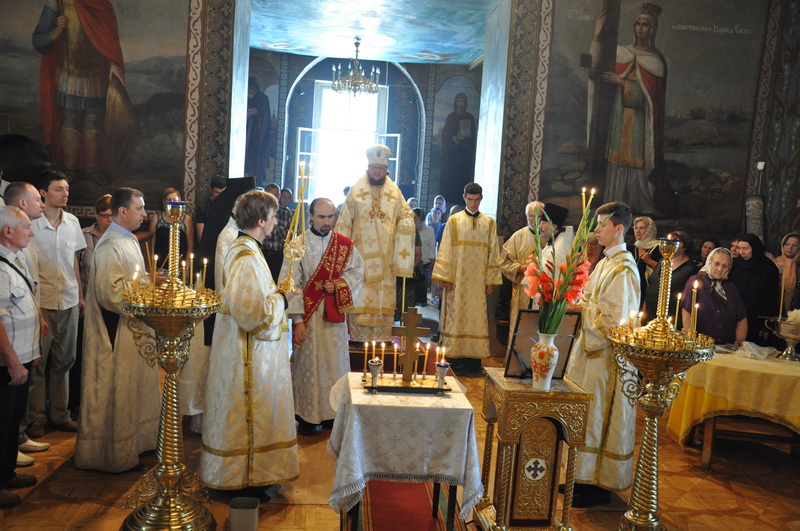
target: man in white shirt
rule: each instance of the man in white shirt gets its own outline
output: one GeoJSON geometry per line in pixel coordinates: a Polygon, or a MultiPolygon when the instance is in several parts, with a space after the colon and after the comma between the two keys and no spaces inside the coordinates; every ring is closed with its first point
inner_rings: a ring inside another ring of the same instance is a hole
{"type": "Polygon", "coordinates": [[[21,249],[25,248],[32,235],[31,224],[24,212],[15,207],[1,206],[0,211],[0,326],[0,399],[0,509],[21,505],[22,499],[10,490],[29,487],[37,484],[34,476],[17,474],[14,469],[16,465],[19,428],[27,403],[29,373],[34,360],[39,357],[38,310],[34,294],[34,284],[21,249]]]}
{"type": "Polygon", "coordinates": [[[29,426],[26,433],[34,439],[43,436],[46,422],[45,403],[45,385],[49,385],[51,423],[63,431],[77,432],[77,423],[71,419],[68,408],[69,384],[69,371],[75,361],[77,340],[78,318],[84,306],[77,255],[86,246],[78,219],[64,210],[69,196],[69,185],[63,173],[47,170],[40,176],[39,191],[44,199],[44,215],[32,223],[39,261],[40,301],[43,315],[49,330],[42,343],[42,359],[33,372],[28,405],[29,426]]]}

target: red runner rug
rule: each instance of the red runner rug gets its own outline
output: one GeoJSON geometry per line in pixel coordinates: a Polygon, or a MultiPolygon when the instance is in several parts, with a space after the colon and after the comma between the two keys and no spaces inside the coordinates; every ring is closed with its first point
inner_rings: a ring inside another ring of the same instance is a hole
{"type": "MultiPolygon", "coordinates": [[[[437,518],[432,517],[433,483],[408,483],[373,480],[368,482],[361,501],[361,512],[358,525],[358,531],[445,531],[446,522],[449,485],[441,484],[437,518]]],[[[460,505],[456,502],[454,530],[466,531],[465,524],[459,519],[460,505]]],[[[352,529],[349,518],[346,529],[352,529]]]]}

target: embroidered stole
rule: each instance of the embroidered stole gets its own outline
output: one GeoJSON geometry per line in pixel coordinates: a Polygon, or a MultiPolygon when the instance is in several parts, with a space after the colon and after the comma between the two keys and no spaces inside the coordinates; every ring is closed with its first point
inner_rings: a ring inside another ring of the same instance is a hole
{"type": "Polygon", "coordinates": [[[346,281],[341,276],[347,266],[353,246],[353,241],[349,238],[343,236],[336,232],[332,231],[329,243],[316,269],[308,281],[303,291],[304,299],[304,322],[308,323],[311,316],[324,300],[324,309],[323,320],[330,322],[345,322],[344,312],[352,309],[354,305],[350,288],[346,281]],[[323,285],[325,280],[331,280],[334,284],[334,293],[330,294],[325,292],[323,285]]]}

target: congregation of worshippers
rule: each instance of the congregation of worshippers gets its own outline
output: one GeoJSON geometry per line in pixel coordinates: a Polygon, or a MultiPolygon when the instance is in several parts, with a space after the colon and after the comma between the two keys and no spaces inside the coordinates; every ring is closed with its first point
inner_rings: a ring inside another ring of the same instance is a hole
{"type": "MultiPolygon", "coordinates": [[[[306,198],[307,227],[304,255],[293,267],[283,252],[296,204],[292,190],[272,184],[263,189],[236,187],[238,179],[212,178],[209,198],[179,222],[179,255],[209,260],[208,286],[222,293],[223,309],[198,330],[179,381],[181,414],[191,416],[191,429],[203,437],[198,477],[207,488],[225,490],[260,488],[288,483],[299,477],[298,437],[318,435],[332,428],[336,414],[329,401],[330,388],[351,369],[350,344],[391,342],[403,308],[418,307],[439,318],[431,339],[444,349],[455,375],[477,374],[490,354],[489,314],[504,312],[511,323],[521,308],[537,308],[525,291],[524,275],[537,236],[548,240],[543,254],[553,263],[562,263],[575,235],[564,206],[531,201],[525,208],[527,223],[503,243],[492,218],[481,211],[482,187],[474,182],[465,185],[460,203],[449,204],[439,195],[429,205],[403,195],[388,173],[390,149],[380,144],[366,148],[365,171],[337,198],[306,198]],[[496,288],[508,291],[505,306],[487,311],[488,297],[496,288]],[[291,274],[297,288],[284,293],[277,287],[291,274]]],[[[0,503],[7,508],[21,503],[14,490],[36,484],[36,478],[22,471],[50,446],[43,436],[53,430],[76,433],[75,468],[114,473],[141,468],[140,455],[156,447],[161,405],[158,368],[142,359],[122,305],[124,290],[130,290],[137,265],[142,283],[164,281],[172,221],[166,203],[184,199],[178,189],[166,188],[158,205],[147,205],[141,191],[124,187],[96,199],[93,224],[84,227],[68,210],[69,182],[65,174],[47,169],[35,183],[2,181],[4,206],[0,207],[0,348],[3,434],[0,503]]],[[[765,324],[765,316],[777,316],[780,299],[785,309],[800,308],[800,233],[788,233],[778,249],[767,249],[758,235],[731,233],[725,241],[658,224],[611,197],[592,214],[598,223],[585,253],[592,272],[581,307],[583,319],[566,374],[593,394],[590,414],[603,418],[588,427],[587,446],[603,446],[628,459],[609,460],[590,452],[579,451],[574,506],[589,507],[608,503],[610,493],[631,486],[635,414],[628,400],[613,400],[612,366],[598,364],[598,353],[608,348],[598,328],[603,312],[618,316],[641,311],[643,324],[654,318],[665,261],[659,251],[659,239],[667,236],[680,242],[671,262],[670,309],[679,306],[683,323],[689,323],[693,289],[699,306],[696,329],[721,344],[780,345],[765,324]]]]}

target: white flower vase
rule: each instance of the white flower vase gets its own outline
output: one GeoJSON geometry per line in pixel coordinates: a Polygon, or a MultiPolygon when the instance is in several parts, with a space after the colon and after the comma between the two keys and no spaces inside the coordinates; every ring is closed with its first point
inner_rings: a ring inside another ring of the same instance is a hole
{"type": "Polygon", "coordinates": [[[532,389],[538,391],[549,391],[551,386],[551,380],[557,364],[559,353],[558,348],[553,344],[558,334],[548,334],[539,332],[539,340],[531,349],[532,389]]]}

